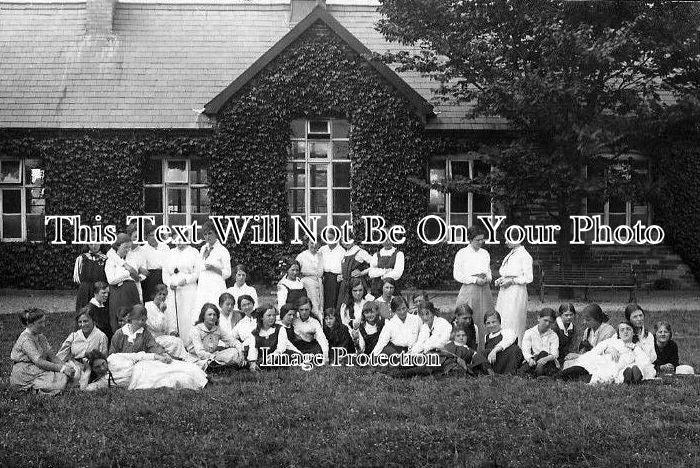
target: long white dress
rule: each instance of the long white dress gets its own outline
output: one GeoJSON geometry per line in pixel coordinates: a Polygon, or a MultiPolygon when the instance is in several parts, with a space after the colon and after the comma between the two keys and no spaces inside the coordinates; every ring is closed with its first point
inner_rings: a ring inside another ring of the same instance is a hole
{"type": "Polygon", "coordinates": [[[591,350],[575,360],[574,365],[583,367],[592,376],[589,384],[610,383],[622,383],[624,379],[623,373],[626,368],[636,365],[642,372],[643,379],[653,379],[656,374],[654,367],[642,346],[638,344],[627,344],[615,336],[598,344],[591,350]],[[617,361],[613,360],[612,355],[607,353],[612,349],[616,350],[620,356],[617,361]]]}
{"type": "Polygon", "coordinates": [[[297,255],[296,260],[300,263],[301,269],[301,280],[309,298],[312,304],[312,312],[319,320],[323,321],[323,316],[324,312],[323,307],[323,286],[322,282],[323,272],[323,258],[320,251],[313,255],[308,249],[297,255]]]}
{"type": "Polygon", "coordinates": [[[166,364],[156,360],[156,354],[141,352],[137,353],[113,353],[107,359],[109,368],[115,383],[119,387],[124,387],[130,390],[137,389],[149,389],[165,387],[180,389],[191,389],[198,390],[203,388],[207,382],[207,377],[205,372],[193,363],[174,360],[170,363],[166,364]]]}
{"type": "Polygon", "coordinates": [[[502,327],[514,331],[517,335],[519,344],[521,345],[526,328],[528,295],[526,285],[533,281],[533,259],[523,246],[513,248],[504,259],[499,270],[501,277],[512,279],[514,284],[500,288],[495,308],[500,314],[502,327]]]}
{"type": "Polygon", "coordinates": [[[196,308],[197,281],[199,276],[199,253],[192,246],[187,246],[182,249],[176,247],[170,250],[167,261],[163,269],[163,282],[169,289],[167,299],[166,317],[169,329],[173,329],[177,331],[184,344],[188,345],[190,341],[189,334],[191,329],[199,316],[199,312],[196,308]],[[171,286],[178,286],[174,291],[171,286]]]}
{"type": "Polygon", "coordinates": [[[212,303],[218,306],[220,295],[226,291],[226,285],[225,280],[231,276],[232,272],[230,255],[227,249],[217,240],[213,246],[206,244],[200,249],[199,258],[199,276],[197,288],[196,310],[198,316],[202,306],[206,303],[212,303]],[[219,274],[205,268],[208,264],[220,269],[223,273],[219,274]]]}
{"type": "Polygon", "coordinates": [[[190,357],[181,338],[170,335],[170,332],[175,330],[169,327],[165,315],[152,300],[144,304],[147,312],[147,318],[146,327],[152,335],[157,343],[163,347],[168,354],[174,358],[187,361],[190,357]]]}

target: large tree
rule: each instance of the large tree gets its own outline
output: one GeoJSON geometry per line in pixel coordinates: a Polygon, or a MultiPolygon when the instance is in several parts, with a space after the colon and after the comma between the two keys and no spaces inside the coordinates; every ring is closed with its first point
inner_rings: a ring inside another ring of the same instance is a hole
{"type": "Polygon", "coordinates": [[[583,198],[609,198],[613,191],[627,191],[629,196],[632,187],[640,188],[629,172],[609,170],[620,167],[619,159],[633,149],[641,149],[640,141],[666,117],[671,95],[697,97],[697,87],[700,82],[698,36],[700,17],[697,4],[677,2],[502,0],[380,0],[383,19],[377,27],[389,41],[402,45],[384,58],[405,70],[414,70],[433,76],[439,84],[439,93],[446,99],[472,102],[472,116],[501,116],[508,121],[515,137],[506,144],[483,149],[483,153],[498,169],[485,179],[447,183],[446,190],[482,190],[487,186],[510,213],[525,213],[537,210],[550,214],[562,228],[560,242],[564,261],[569,257],[570,215],[580,214],[583,198]],[[586,168],[596,167],[599,177],[586,176],[586,168]]]}

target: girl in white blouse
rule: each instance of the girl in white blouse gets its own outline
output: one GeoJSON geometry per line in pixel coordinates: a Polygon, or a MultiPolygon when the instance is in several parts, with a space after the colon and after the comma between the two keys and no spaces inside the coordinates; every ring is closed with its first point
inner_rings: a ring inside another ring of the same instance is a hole
{"type": "Polygon", "coordinates": [[[83,307],[76,318],[78,330],[70,334],[63,343],[56,355],[61,360],[72,364],[77,372],[82,368],[82,364],[88,352],[96,350],[106,354],[108,350],[108,340],[106,335],[100,330],[95,325],[90,307],[83,307]]]}
{"type": "Polygon", "coordinates": [[[626,320],[634,327],[634,341],[639,343],[639,344],[646,353],[652,363],[654,363],[657,358],[655,348],[655,336],[644,327],[644,311],[639,305],[634,303],[628,305],[625,309],[625,314],[626,320]]]}
{"type": "Polygon", "coordinates": [[[500,277],[495,281],[495,285],[500,288],[496,304],[496,309],[501,315],[504,328],[513,330],[521,344],[526,328],[528,293],[526,285],[533,281],[533,259],[520,243],[507,243],[510,251],[503,261],[499,271],[500,277]]]}
{"type": "Polygon", "coordinates": [[[298,261],[291,259],[284,259],[281,263],[282,270],[285,274],[278,284],[277,296],[278,308],[287,303],[296,305],[297,301],[303,297],[308,297],[308,296],[303,284],[298,276],[300,272],[300,265],[298,261]]]}
{"type": "Polygon", "coordinates": [[[298,254],[296,258],[300,265],[300,270],[301,280],[312,304],[312,314],[322,322],[323,320],[323,287],[322,283],[323,269],[323,257],[319,250],[319,243],[309,239],[308,242],[308,249],[298,254]]]}
{"type": "Polygon", "coordinates": [[[169,289],[167,300],[166,316],[168,320],[169,327],[176,330],[186,346],[190,343],[189,337],[191,328],[197,319],[198,313],[196,308],[197,283],[199,276],[199,254],[196,249],[189,245],[182,243],[170,250],[166,264],[163,270],[163,282],[169,289]]]}
{"type": "Polygon", "coordinates": [[[140,296],[136,284],[139,279],[139,274],[137,270],[126,262],[127,254],[132,250],[132,244],[131,237],[125,233],[119,233],[115,242],[112,247],[107,253],[107,259],[105,265],[105,272],[107,280],[110,286],[109,301],[110,326],[113,331],[119,330],[118,316],[119,310],[123,307],[129,308],[136,304],[140,303],[140,296]]]}
{"type": "Polygon", "coordinates": [[[202,234],[206,242],[200,249],[199,268],[199,278],[197,288],[197,297],[195,310],[200,310],[205,303],[217,304],[220,296],[226,289],[226,285],[225,280],[231,276],[231,261],[230,254],[225,246],[220,243],[215,228],[214,223],[210,221],[205,222],[202,228],[202,234]]]}
{"type": "Polygon", "coordinates": [[[234,285],[225,291],[234,297],[234,304],[237,304],[240,297],[246,295],[252,297],[254,304],[254,308],[258,306],[258,297],[256,289],[252,286],[247,285],[246,281],[248,274],[247,268],[242,263],[235,266],[235,281],[234,285]]]}
{"type": "Polygon", "coordinates": [[[158,344],[162,346],[171,357],[182,360],[189,360],[190,356],[186,351],[183,341],[177,336],[177,332],[173,329],[171,329],[166,318],[168,289],[165,285],[160,284],[155,287],[155,295],[152,301],[147,302],[145,306],[147,313],[147,318],[146,327],[158,344]]]}

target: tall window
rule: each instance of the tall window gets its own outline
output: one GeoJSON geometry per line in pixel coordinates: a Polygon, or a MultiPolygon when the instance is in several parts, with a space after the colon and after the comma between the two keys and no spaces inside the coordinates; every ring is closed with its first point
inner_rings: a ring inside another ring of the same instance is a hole
{"type": "MultiPolygon", "coordinates": [[[[638,220],[647,225],[651,222],[648,204],[633,201],[613,192],[607,199],[601,198],[590,198],[585,200],[585,213],[589,216],[600,215],[603,223],[615,227],[622,225],[633,226],[638,220]]],[[[609,180],[612,176],[616,180],[615,184],[619,186],[622,181],[632,181],[633,177],[638,179],[648,177],[648,161],[640,157],[631,157],[625,160],[607,167],[593,166],[586,168],[587,177],[602,180],[609,180]]]]}
{"type": "MultiPolygon", "coordinates": [[[[493,208],[490,196],[474,192],[462,193],[444,193],[434,189],[430,189],[429,214],[442,217],[448,225],[460,224],[470,226],[478,222],[478,216],[488,216],[493,214],[493,208]]],[[[484,176],[490,173],[492,167],[480,160],[468,159],[464,156],[447,156],[435,158],[430,161],[429,174],[430,183],[438,182],[442,180],[449,181],[461,178],[469,180],[484,176]]]]}
{"type": "Polygon", "coordinates": [[[290,214],[303,216],[308,220],[309,216],[316,215],[320,216],[318,229],[328,224],[339,226],[346,220],[350,220],[350,181],[351,165],[349,157],[349,144],[348,140],[350,128],[347,121],[336,119],[320,119],[316,120],[293,120],[292,125],[292,139],[287,168],[288,209],[290,214]]]}
{"type": "Polygon", "coordinates": [[[210,212],[210,206],[208,182],[208,172],[205,162],[200,159],[149,159],[145,166],[145,179],[144,198],[146,214],[155,216],[157,225],[188,225],[196,220],[201,226],[207,219],[210,212]]]}
{"type": "Polygon", "coordinates": [[[0,238],[4,241],[20,241],[25,240],[36,241],[44,239],[44,224],[45,204],[43,184],[44,172],[40,167],[39,160],[33,159],[0,159],[0,238]]]}

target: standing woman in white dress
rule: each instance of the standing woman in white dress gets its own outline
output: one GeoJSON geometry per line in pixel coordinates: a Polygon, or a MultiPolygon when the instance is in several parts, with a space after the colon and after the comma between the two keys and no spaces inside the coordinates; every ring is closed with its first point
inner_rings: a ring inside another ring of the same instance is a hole
{"type": "Polygon", "coordinates": [[[196,249],[186,243],[181,243],[170,250],[167,261],[163,269],[163,283],[170,289],[166,301],[167,306],[166,313],[169,329],[175,329],[186,346],[190,343],[190,331],[197,319],[199,314],[195,305],[197,290],[197,282],[199,275],[199,254],[196,249]]]}
{"type": "Polygon", "coordinates": [[[208,303],[213,304],[217,304],[222,293],[226,291],[226,285],[225,280],[231,276],[231,259],[228,250],[219,241],[214,224],[210,219],[202,227],[202,235],[205,241],[204,246],[200,249],[199,264],[199,278],[197,288],[197,296],[195,310],[200,311],[203,305],[208,303]]]}
{"type": "Polygon", "coordinates": [[[501,315],[503,327],[514,331],[521,345],[526,328],[528,294],[526,285],[533,281],[533,258],[520,243],[506,243],[510,251],[503,261],[499,271],[500,277],[496,280],[495,285],[500,288],[496,304],[496,309],[501,315]]]}
{"type": "Polygon", "coordinates": [[[322,280],[324,269],[323,257],[319,250],[319,243],[309,239],[307,249],[297,255],[296,259],[299,263],[301,268],[301,280],[312,304],[312,312],[323,324],[323,287],[322,280]]]}
{"type": "Polygon", "coordinates": [[[473,311],[474,322],[477,326],[478,330],[479,350],[483,347],[485,334],[484,325],[484,318],[494,311],[493,298],[490,287],[492,276],[490,265],[490,254],[482,247],[485,242],[485,232],[480,226],[473,226],[468,229],[467,234],[470,244],[457,252],[454,262],[453,275],[454,279],[462,284],[456,301],[455,308],[466,303],[473,311]]]}

